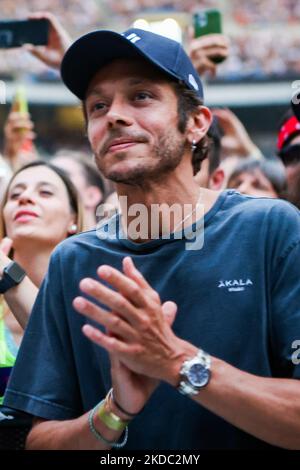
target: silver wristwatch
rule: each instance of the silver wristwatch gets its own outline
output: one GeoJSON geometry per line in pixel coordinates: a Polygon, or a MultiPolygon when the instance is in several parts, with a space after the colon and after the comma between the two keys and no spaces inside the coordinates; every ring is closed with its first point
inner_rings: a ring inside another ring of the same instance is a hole
{"type": "Polygon", "coordinates": [[[187,360],[183,363],[180,371],[180,375],[181,379],[178,388],[177,388],[180,393],[191,396],[198,394],[201,389],[207,385],[210,379],[211,375],[210,366],[211,368],[211,359],[209,355],[205,352],[199,348],[197,355],[191,359],[187,360]]]}

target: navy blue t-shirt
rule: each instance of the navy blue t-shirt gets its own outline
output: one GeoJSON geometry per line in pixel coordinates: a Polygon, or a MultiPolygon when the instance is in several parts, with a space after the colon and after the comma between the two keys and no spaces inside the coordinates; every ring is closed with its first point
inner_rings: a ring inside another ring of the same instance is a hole
{"type": "MultiPolygon", "coordinates": [[[[99,265],[108,264],[121,269],[123,256],[130,255],[147,280],[160,294],[162,301],[173,300],[179,306],[173,329],[177,335],[243,371],[263,377],[300,378],[300,369],[295,360],[294,340],[300,340],[300,212],[293,206],[283,201],[245,196],[232,190],[223,192],[205,217],[204,247],[199,250],[186,250],[185,239],[153,240],[143,244],[111,237],[101,241],[94,230],[71,238],[60,244],[52,255],[48,273],[42,285],[30,319],[5,397],[5,404],[49,420],[64,420],[78,417],[92,408],[105,396],[111,386],[109,358],[106,351],[92,343],[82,334],[81,329],[87,320],[72,308],[72,300],[80,294],[79,283],[83,277],[97,278],[96,271],[99,265]]],[[[140,415],[130,423],[127,449],[171,449],[264,448],[268,445],[233,426],[187,397],[183,396],[168,384],[162,383],[155,392],[140,415]]]]}

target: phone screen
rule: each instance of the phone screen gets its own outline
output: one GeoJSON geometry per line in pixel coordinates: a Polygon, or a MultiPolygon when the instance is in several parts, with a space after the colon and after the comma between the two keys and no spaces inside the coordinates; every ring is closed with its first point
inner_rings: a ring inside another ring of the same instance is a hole
{"type": "MultiPolygon", "coordinates": [[[[213,34],[222,34],[222,20],[221,11],[214,9],[206,10],[197,12],[193,15],[194,35],[196,38],[204,35],[213,34]]],[[[222,56],[215,56],[210,58],[213,62],[218,63],[222,62],[225,58],[222,56]]]]}
{"type": "Polygon", "coordinates": [[[40,19],[38,20],[14,20],[12,21],[8,20],[0,21],[0,48],[8,48],[21,47],[22,45],[27,43],[35,45],[45,45],[48,43],[49,23],[48,19],[40,19]]]}

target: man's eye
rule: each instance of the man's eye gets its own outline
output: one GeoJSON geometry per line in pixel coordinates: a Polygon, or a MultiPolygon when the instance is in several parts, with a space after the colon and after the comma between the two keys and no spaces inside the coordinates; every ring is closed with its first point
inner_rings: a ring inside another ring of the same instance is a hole
{"type": "Polygon", "coordinates": [[[91,105],[89,110],[91,114],[92,113],[98,111],[102,111],[105,107],[106,106],[105,103],[101,102],[96,102],[98,103],[95,103],[91,105]]]}
{"type": "Polygon", "coordinates": [[[136,100],[141,101],[145,100],[149,98],[151,98],[151,94],[147,92],[138,92],[137,94],[136,92],[135,98],[136,100]]]}

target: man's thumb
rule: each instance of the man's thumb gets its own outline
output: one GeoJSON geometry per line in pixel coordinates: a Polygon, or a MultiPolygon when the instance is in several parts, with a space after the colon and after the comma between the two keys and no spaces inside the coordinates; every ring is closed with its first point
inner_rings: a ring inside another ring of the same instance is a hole
{"type": "Polygon", "coordinates": [[[172,326],[173,322],[174,322],[177,311],[177,304],[172,301],[166,301],[162,306],[162,310],[165,317],[170,326],[172,326]]]}

